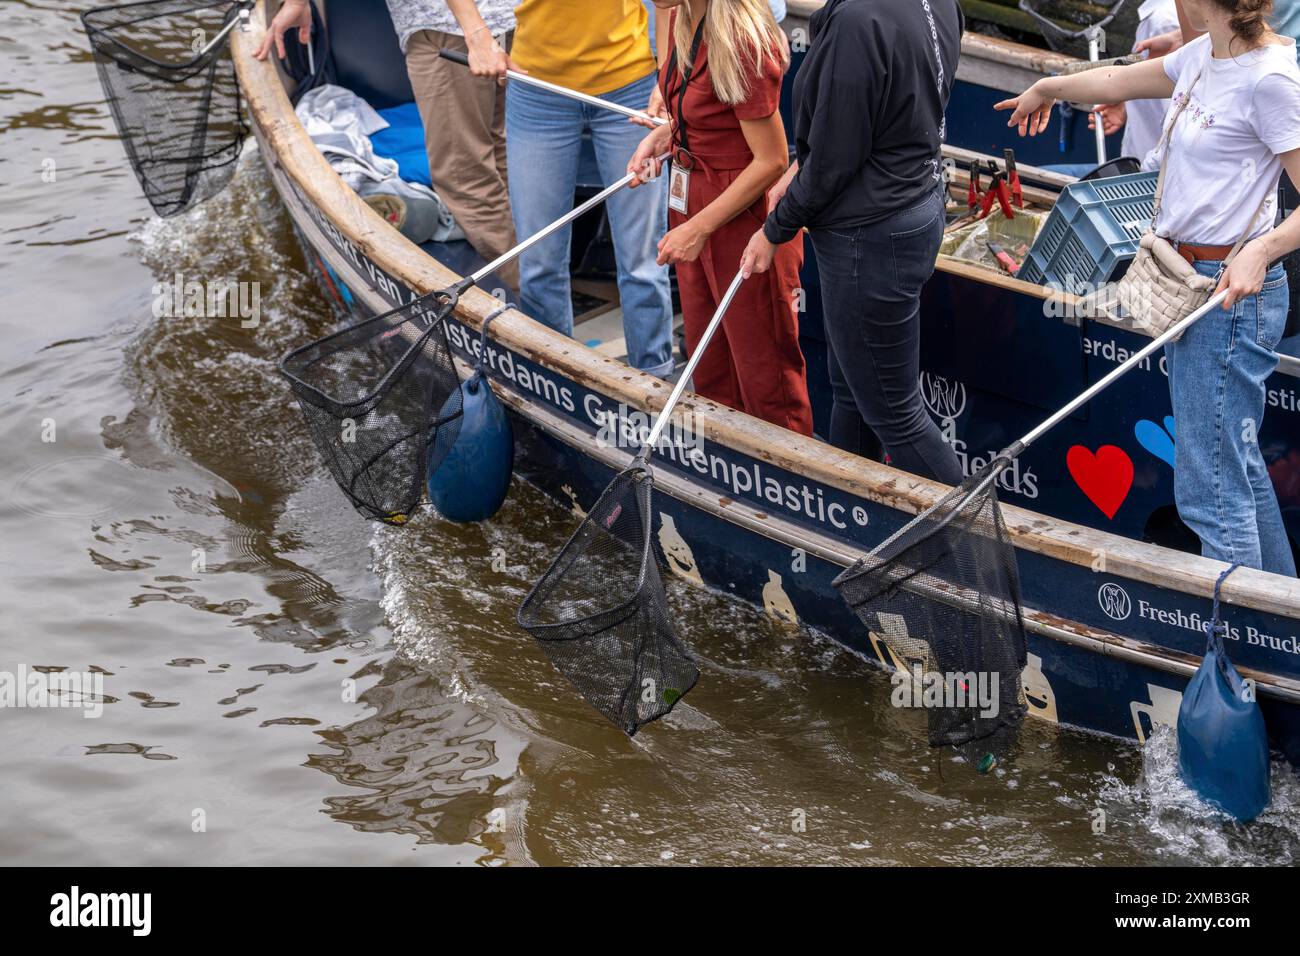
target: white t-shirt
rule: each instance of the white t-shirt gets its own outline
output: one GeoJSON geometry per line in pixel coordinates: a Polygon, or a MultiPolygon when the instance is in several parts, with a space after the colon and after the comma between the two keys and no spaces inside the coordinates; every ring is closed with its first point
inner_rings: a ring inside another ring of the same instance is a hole
{"type": "MultiPolygon", "coordinates": [[[[1126,104],[1127,116],[1121,150],[1122,155],[1143,159],[1158,141],[1162,132],[1169,99],[1156,100],[1134,100],[1126,104]]],[[[1138,9],[1140,19],[1135,34],[1135,43],[1166,33],[1179,27],[1175,0],[1145,0],[1138,9]]]]}
{"type": "Polygon", "coordinates": [[[1300,147],[1300,75],[1294,42],[1265,46],[1232,58],[1212,58],[1210,36],[1206,33],[1164,58],[1165,73],[1176,83],[1170,109],[1174,110],[1190,94],[1190,101],[1179,116],[1172,136],[1162,206],[1156,228],[1161,236],[1198,244],[1231,245],[1240,238],[1263,199],[1269,199],[1250,230],[1250,238],[1269,229],[1276,211],[1276,191],[1283,167],[1277,155],[1300,147]]]}

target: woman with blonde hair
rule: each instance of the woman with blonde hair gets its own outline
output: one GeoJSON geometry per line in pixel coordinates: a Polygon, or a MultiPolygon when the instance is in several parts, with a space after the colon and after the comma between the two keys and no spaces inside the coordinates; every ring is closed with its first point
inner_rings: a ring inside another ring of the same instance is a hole
{"type": "Polygon", "coordinates": [[[1283,169],[1300,182],[1300,77],[1294,40],[1281,38],[1269,27],[1272,0],[1183,0],[1182,8],[1193,31],[1207,31],[1169,55],[1122,68],[1103,68],[1070,76],[1043,78],[1019,96],[996,105],[1013,112],[1007,124],[1030,136],[1045,129],[1056,101],[1105,102],[1174,97],[1162,139],[1164,188],[1154,227],[1202,276],[1218,278],[1217,287],[1229,291],[1222,310],[1214,310],[1165,350],[1175,422],[1175,494],[1180,517],[1199,535],[1205,556],[1294,577],[1294,558],[1258,438],[1267,402],[1266,381],[1278,364],[1276,349],[1286,325],[1289,300],[1286,275],[1279,259],[1300,245],[1300,216],[1294,213],[1275,226],[1277,188],[1283,169]]]}
{"type": "MultiPolygon", "coordinates": [[[[669,231],[659,244],[659,261],[676,266],[688,349],[695,348],[723,293],[739,270],[748,237],[766,219],[766,193],[780,178],[788,165],[788,144],[777,105],[789,54],[767,0],[653,0],[657,8],[673,10],[669,53],[660,70],[659,88],[671,122],[647,135],[627,167],[649,180],[661,173],[656,157],[669,151],[669,231]]],[[[744,282],[694,375],[694,389],[706,397],[808,436],[812,426],[803,355],[798,342],[797,290],[803,255],[801,243],[790,243],[782,252],[769,274],[744,282]]]]}

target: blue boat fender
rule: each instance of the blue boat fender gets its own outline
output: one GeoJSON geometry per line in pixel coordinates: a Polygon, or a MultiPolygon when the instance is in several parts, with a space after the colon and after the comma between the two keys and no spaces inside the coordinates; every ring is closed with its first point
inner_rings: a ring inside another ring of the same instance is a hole
{"type": "Polygon", "coordinates": [[[1217,579],[1212,618],[1207,628],[1207,647],[1203,661],[1188,685],[1181,702],[1177,724],[1180,772],[1185,784],[1207,802],[1244,823],[1254,819],[1268,806],[1270,796],[1268,736],[1260,707],[1226,653],[1222,638],[1226,628],[1219,619],[1219,593],[1224,579],[1238,566],[1234,564],[1217,579]]]}
{"type": "Polygon", "coordinates": [[[442,428],[430,445],[427,487],[430,500],[438,512],[449,520],[465,523],[487,520],[497,512],[507,496],[513,469],[514,445],[511,424],[504,408],[491,387],[484,369],[487,356],[487,329],[489,322],[510,306],[504,306],[485,319],[480,339],[480,352],[474,372],[447,401],[439,417],[454,411],[451,407],[459,401],[462,407],[460,426],[448,443],[442,439],[448,430],[442,428]]]}

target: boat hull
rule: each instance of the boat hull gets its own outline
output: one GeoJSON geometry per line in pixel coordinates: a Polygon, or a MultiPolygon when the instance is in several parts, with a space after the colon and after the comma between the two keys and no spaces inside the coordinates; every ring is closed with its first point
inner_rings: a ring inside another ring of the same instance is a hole
{"type": "MultiPolygon", "coordinates": [[[[656,460],[655,537],[663,561],[681,586],[703,586],[759,607],[794,630],[811,627],[888,669],[901,663],[885,640],[865,630],[844,604],[830,582],[857,555],[909,521],[911,513],[799,476],[764,460],[707,441],[701,445],[706,467],[662,457],[656,460]]],[[[1028,607],[1047,608],[1062,627],[1056,638],[1031,630],[1025,684],[1031,715],[1049,721],[1142,742],[1160,727],[1174,727],[1183,689],[1205,643],[1197,627],[1208,618],[1210,602],[1070,562],[1019,551],[1024,597],[1028,607]],[[1143,664],[1143,647],[1159,656],[1143,664]],[[1123,644],[1107,643],[1122,630],[1123,644]],[[1181,674],[1170,668],[1181,660],[1181,674]]],[[[517,473],[573,512],[576,521],[628,459],[628,448],[609,447],[609,415],[627,421],[634,413],[606,395],[497,344],[489,367],[493,384],[511,412],[517,441],[517,473]]],[[[291,189],[281,191],[306,255],[331,300],[351,317],[366,317],[410,300],[415,293],[336,232],[300,228],[302,221],[328,222],[329,217],[291,189]]],[[[1300,654],[1284,655],[1263,645],[1262,636],[1293,635],[1293,621],[1231,609],[1233,658],[1243,667],[1298,674],[1300,654]]],[[[1293,701],[1263,697],[1262,704],[1275,744],[1300,763],[1300,710],[1293,701]]],[[[467,365],[477,358],[478,331],[455,319],[447,325],[453,349],[467,365]]]]}
{"type": "MultiPolygon", "coordinates": [[[[1147,344],[1149,339],[1110,319],[1071,314],[1057,302],[939,269],[922,296],[922,393],[931,414],[948,432],[968,474],[1147,344]]],[[[1041,438],[1020,457],[1002,485],[1003,500],[1071,522],[1132,538],[1199,552],[1199,541],[1177,518],[1174,494],[1174,422],[1164,353],[1158,353],[1041,438]]],[[[1267,409],[1257,435],[1292,541],[1300,539],[1300,364],[1287,356],[1266,383],[1267,409]]]]}
{"type": "MultiPolygon", "coordinates": [[[[679,415],[693,416],[699,427],[656,458],[655,540],[675,587],[703,586],[762,608],[792,628],[813,628],[888,668],[899,663],[888,643],[866,631],[841,602],[830,583],[839,572],[942,494],[943,488],[774,428],[694,396],[685,397],[679,415]]],[[[1025,681],[1031,714],[1048,721],[1141,741],[1176,721],[1179,700],[1204,645],[1198,624],[1207,620],[1217,564],[1134,543],[1011,506],[1005,511],[1022,572],[1031,658],[1025,681]]],[[[661,383],[509,312],[494,323],[488,370],[494,388],[512,415],[518,446],[518,473],[577,514],[594,501],[614,473],[630,462],[631,450],[616,440],[624,423],[660,406],[668,389],[661,383]]],[[[250,58],[259,30],[235,40],[236,59],[264,165],[288,212],[308,262],[332,302],[347,315],[367,318],[452,281],[449,271],[408,243],[344,186],[298,126],[273,65],[250,58]]],[[[1296,641],[1300,588],[1244,570],[1226,590],[1230,653],[1245,677],[1255,679],[1271,736],[1293,760],[1300,759],[1300,662],[1296,641]]],[[[466,368],[477,358],[478,326],[493,300],[471,292],[448,322],[449,339],[466,368]]],[[[954,314],[970,305],[971,290],[959,291],[954,314]]],[[[986,447],[969,433],[971,447],[986,447]]]]}

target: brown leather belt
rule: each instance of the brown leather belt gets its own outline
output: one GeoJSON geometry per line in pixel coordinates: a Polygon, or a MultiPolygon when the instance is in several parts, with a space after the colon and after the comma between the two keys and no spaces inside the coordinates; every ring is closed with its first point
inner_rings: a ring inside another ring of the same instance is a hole
{"type": "Polygon", "coordinates": [[[1176,251],[1193,266],[1198,261],[1223,261],[1231,252],[1234,245],[1208,245],[1189,243],[1175,243],[1176,251]]]}

